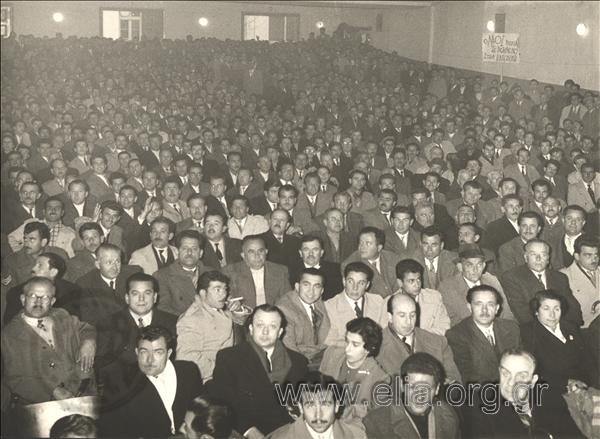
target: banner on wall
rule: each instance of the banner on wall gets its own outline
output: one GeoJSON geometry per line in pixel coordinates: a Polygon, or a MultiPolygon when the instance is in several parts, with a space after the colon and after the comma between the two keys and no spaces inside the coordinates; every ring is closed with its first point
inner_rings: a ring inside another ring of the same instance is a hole
{"type": "Polygon", "coordinates": [[[483,62],[510,63],[520,63],[520,48],[519,33],[483,33],[482,38],[482,50],[483,62]]]}

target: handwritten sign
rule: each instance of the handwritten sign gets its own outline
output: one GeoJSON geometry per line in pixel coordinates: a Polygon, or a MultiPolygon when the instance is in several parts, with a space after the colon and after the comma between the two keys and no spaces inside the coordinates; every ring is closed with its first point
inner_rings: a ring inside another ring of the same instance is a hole
{"type": "Polygon", "coordinates": [[[484,62],[516,63],[520,63],[520,49],[519,34],[515,33],[483,33],[482,38],[482,53],[484,62]]]}

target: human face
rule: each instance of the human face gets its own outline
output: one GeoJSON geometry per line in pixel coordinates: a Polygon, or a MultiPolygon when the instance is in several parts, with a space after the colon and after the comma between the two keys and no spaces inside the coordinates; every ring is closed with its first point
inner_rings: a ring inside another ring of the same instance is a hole
{"type": "Polygon", "coordinates": [[[49,265],[49,259],[44,256],[37,256],[35,263],[31,271],[32,276],[37,276],[44,277],[48,279],[54,279],[56,273],[52,274],[51,271],[52,270],[49,265]]]}
{"type": "Polygon", "coordinates": [[[86,230],[82,235],[82,239],[84,246],[90,253],[94,253],[103,241],[103,236],[101,236],[99,232],[95,230],[86,230]]]}
{"type": "Polygon", "coordinates": [[[137,197],[134,191],[130,189],[123,189],[120,191],[119,198],[119,202],[123,208],[128,209],[132,208],[137,200],[137,197]]]}
{"type": "Polygon", "coordinates": [[[101,273],[105,278],[111,279],[116,279],[120,272],[121,268],[121,253],[118,251],[110,249],[101,249],[98,257],[95,262],[95,266],[99,269],[101,273]]]}
{"type": "Polygon", "coordinates": [[[226,189],[226,185],[224,181],[225,180],[218,178],[220,179],[214,179],[211,181],[210,188],[210,194],[218,198],[220,198],[224,193],[226,189]]]}
{"type": "Polygon", "coordinates": [[[481,199],[482,193],[481,189],[477,189],[470,187],[466,187],[463,191],[463,199],[466,205],[472,206],[474,205],[481,199]]]}
{"type": "Polygon", "coordinates": [[[323,433],[331,427],[335,421],[339,406],[335,399],[332,391],[321,392],[308,394],[305,392],[302,393],[302,399],[299,408],[305,422],[314,431],[319,434],[323,433]]]}
{"type": "Polygon", "coordinates": [[[292,210],[295,206],[297,201],[297,199],[293,191],[290,190],[288,191],[284,191],[286,190],[280,192],[279,199],[279,205],[284,209],[288,211],[292,210]]]}
{"type": "Polygon", "coordinates": [[[334,198],[334,207],[339,210],[344,214],[348,213],[352,206],[350,196],[346,195],[340,196],[338,196],[334,198]]]}
{"type": "Polygon", "coordinates": [[[368,355],[368,351],[366,350],[362,336],[358,334],[350,332],[346,332],[345,339],[345,354],[347,363],[355,368],[359,366],[364,362],[368,355]]]}
{"type": "Polygon", "coordinates": [[[155,189],[157,186],[158,181],[157,178],[156,174],[153,172],[145,172],[142,178],[144,189],[151,191],[155,189]]]}
{"type": "Polygon", "coordinates": [[[40,197],[39,187],[35,184],[23,183],[20,187],[19,193],[20,199],[23,204],[27,206],[34,206],[36,202],[40,197]]]}
{"type": "Polygon", "coordinates": [[[110,230],[119,220],[120,216],[119,212],[113,210],[105,207],[101,212],[100,221],[105,228],[110,230]]]}
{"type": "Polygon", "coordinates": [[[534,243],[527,246],[525,253],[525,260],[529,268],[537,272],[542,272],[547,268],[549,261],[549,250],[548,246],[542,243],[534,243]]]}
{"type": "Polygon", "coordinates": [[[187,237],[180,240],[180,244],[178,250],[179,255],[179,259],[182,265],[186,268],[192,269],[197,267],[199,261],[202,256],[202,250],[197,239],[187,237]]]}
{"type": "Polygon", "coordinates": [[[353,300],[358,300],[362,298],[366,292],[370,284],[365,273],[359,272],[352,272],[351,270],[343,281],[346,294],[353,300]]]}
{"type": "Polygon", "coordinates": [[[163,195],[166,201],[170,203],[174,203],[178,202],[180,197],[181,191],[178,184],[174,182],[170,182],[165,184],[162,189],[163,195]]]}
{"type": "Polygon", "coordinates": [[[358,248],[361,258],[371,260],[377,259],[383,247],[381,244],[378,244],[374,233],[362,233],[359,238],[358,248]]]}
{"type": "Polygon", "coordinates": [[[474,321],[481,326],[485,327],[489,327],[494,321],[500,306],[497,302],[495,295],[490,291],[479,291],[473,295],[472,300],[468,307],[471,312],[474,321]]]}
{"type": "Polygon", "coordinates": [[[307,266],[312,267],[319,264],[324,252],[318,240],[312,241],[303,242],[300,250],[300,254],[304,262],[307,266]]]}
{"type": "Polygon", "coordinates": [[[220,216],[212,215],[207,215],[205,222],[205,231],[206,235],[211,241],[215,242],[220,241],[226,229],[222,219],[220,216]]]}
{"type": "Polygon", "coordinates": [[[152,282],[148,281],[134,281],[136,282],[131,282],[129,290],[125,296],[125,300],[129,307],[129,309],[139,316],[144,316],[150,312],[157,300],[157,293],[153,288],[152,282]]]}
{"type": "Polygon", "coordinates": [[[41,239],[39,232],[37,230],[31,232],[24,235],[23,245],[26,253],[30,255],[36,255],[40,253],[47,244],[47,239],[41,239]]]}
{"type": "Polygon", "coordinates": [[[401,336],[408,336],[413,333],[417,322],[417,310],[414,301],[408,297],[397,296],[394,298],[393,309],[393,314],[388,313],[388,321],[396,333],[401,336]]]}
{"type": "Polygon", "coordinates": [[[57,178],[61,180],[65,177],[67,171],[67,167],[64,161],[60,160],[56,160],[52,166],[52,174],[57,178]]]}
{"type": "Polygon", "coordinates": [[[260,347],[265,350],[269,349],[275,346],[276,342],[283,332],[281,325],[281,318],[277,312],[266,312],[259,309],[254,316],[252,322],[249,327],[250,334],[254,342],[260,347]]]}
{"type": "Polygon", "coordinates": [[[211,281],[207,289],[205,290],[200,290],[200,296],[205,303],[210,307],[221,310],[225,308],[228,295],[229,294],[227,284],[223,282],[219,281],[211,281]]]}
{"type": "Polygon", "coordinates": [[[262,240],[251,240],[244,245],[242,253],[242,257],[248,266],[252,269],[256,270],[261,269],[264,265],[266,260],[267,252],[268,252],[262,240]]]}
{"type": "Polygon", "coordinates": [[[46,221],[50,223],[58,223],[62,218],[64,212],[62,203],[57,200],[51,200],[46,202],[46,205],[44,211],[46,221]]]}
{"type": "Polygon", "coordinates": [[[431,375],[419,373],[408,373],[406,379],[406,383],[402,388],[405,393],[403,397],[406,402],[406,408],[408,412],[414,415],[422,415],[426,413],[430,410],[434,403],[433,399],[438,390],[439,386],[435,382],[435,378],[431,375]]]}
{"type": "Polygon", "coordinates": [[[575,253],[574,256],[575,260],[585,269],[590,271],[594,271],[598,268],[599,262],[599,251],[598,247],[589,246],[583,245],[579,253],[575,253]]]}
{"type": "Polygon", "coordinates": [[[549,195],[549,190],[547,186],[545,185],[538,185],[533,188],[533,195],[536,202],[542,203],[549,195]]]}
{"type": "Polygon", "coordinates": [[[460,244],[472,244],[477,243],[480,237],[476,233],[471,226],[460,226],[458,233],[458,239],[460,244]]]}
{"type": "Polygon", "coordinates": [[[392,222],[394,229],[397,233],[404,234],[409,231],[410,227],[413,223],[413,221],[410,214],[406,213],[397,213],[392,217],[392,222]]]}
{"type": "Polygon", "coordinates": [[[313,177],[306,179],[305,186],[305,192],[309,195],[313,196],[317,194],[319,190],[320,179],[317,177],[313,177]]]}
{"type": "Polygon", "coordinates": [[[545,199],[542,204],[542,210],[544,215],[548,218],[552,219],[558,216],[561,210],[561,206],[559,201],[555,198],[550,196],[545,199]]]}
{"type": "Polygon", "coordinates": [[[517,221],[519,216],[522,212],[523,208],[519,201],[515,199],[507,200],[501,208],[507,218],[513,221],[517,221]]]}
{"type": "Polygon", "coordinates": [[[192,218],[197,221],[201,221],[203,220],[207,210],[207,207],[202,199],[192,199],[189,203],[189,207],[192,218]]]}
{"type": "Polygon", "coordinates": [[[457,224],[472,223],[476,220],[474,209],[469,206],[461,206],[457,211],[456,216],[456,220],[457,224]]]}
{"type": "Polygon", "coordinates": [[[405,293],[409,294],[414,297],[415,297],[419,294],[421,290],[422,282],[420,273],[411,273],[409,272],[404,274],[403,279],[398,279],[397,281],[399,286],[405,293]]]}
{"type": "Polygon", "coordinates": [[[285,233],[289,225],[289,216],[284,212],[280,211],[276,211],[272,213],[269,221],[270,229],[275,236],[283,236],[285,233]]]}
{"type": "Polygon", "coordinates": [[[406,155],[402,152],[398,152],[393,155],[394,166],[399,169],[403,169],[406,164],[407,158],[406,160],[406,155]]]}
{"type": "Polygon", "coordinates": [[[415,211],[415,218],[420,225],[424,227],[432,226],[434,223],[434,209],[429,206],[425,206],[421,207],[417,207],[415,211]]]}
{"type": "Polygon", "coordinates": [[[156,223],[151,226],[150,236],[153,246],[157,248],[162,249],[167,247],[169,242],[173,238],[173,234],[169,230],[169,225],[162,223],[156,223]]]}
{"type": "Polygon", "coordinates": [[[27,317],[38,318],[43,318],[49,314],[53,304],[55,303],[55,291],[47,285],[36,283],[35,283],[30,286],[29,290],[26,294],[25,291],[20,297],[24,313],[27,317]]]}
{"type": "Polygon", "coordinates": [[[143,340],[139,341],[136,353],[140,370],[147,376],[156,376],[160,374],[164,371],[167,362],[172,352],[172,349],[168,349],[166,341],[164,337],[160,337],[155,341],[143,340]]]}
{"type": "Polygon", "coordinates": [[[305,304],[310,305],[318,301],[321,297],[323,293],[324,288],[323,283],[323,278],[320,276],[307,274],[303,274],[300,280],[295,285],[295,290],[299,295],[301,299],[305,304]]]}
{"type": "Polygon", "coordinates": [[[560,321],[561,313],[561,304],[559,300],[549,299],[550,298],[542,300],[538,309],[536,312],[536,315],[540,323],[548,327],[554,331],[558,325],[560,321]]]}
{"type": "Polygon", "coordinates": [[[568,235],[573,236],[581,233],[586,222],[583,213],[577,210],[572,210],[570,209],[565,212],[564,218],[564,222],[565,230],[568,235]]]}
{"type": "Polygon", "coordinates": [[[366,179],[364,174],[357,172],[350,178],[349,183],[351,184],[350,185],[354,190],[359,192],[363,190],[364,190],[366,183],[366,179]]]}
{"type": "Polygon", "coordinates": [[[522,218],[519,224],[519,233],[522,239],[526,242],[534,238],[536,238],[541,230],[541,226],[535,218],[522,218]]]}
{"type": "Polygon", "coordinates": [[[92,168],[95,173],[99,175],[103,175],[106,170],[106,163],[104,159],[95,157],[97,158],[92,158],[91,164],[92,168]]]}
{"type": "Polygon", "coordinates": [[[499,385],[501,394],[504,399],[510,402],[527,402],[529,388],[537,382],[538,376],[534,374],[534,364],[529,358],[523,355],[510,355],[503,358],[499,367],[500,377],[499,385]]]}
{"type": "Polygon", "coordinates": [[[421,248],[425,257],[426,258],[432,260],[440,255],[441,251],[443,248],[443,244],[439,235],[432,236],[422,236],[421,241],[421,248]]]}
{"type": "Polygon", "coordinates": [[[385,193],[383,193],[379,195],[378,200],[379,209],[383,212],[390,212],[395,205],[396,205],[396,201],[394,199],[393,195],[385,193]]]}
{"type": "Polygon", "coordinates": [[[231,211],[232,213],[234,218],[239,220],[244,218],[247,216],[248,212],[248,207],[246,201],[242,200],[236,200],[232,203],[231,207],[231,211]]]}
{"type": "Polygon", "coordinates": [[[343,228],[344,220],[342,212],[337,210],[335,211],[330,211],[326,217],[324,221],[327,230],[332,233],[340,233],[343,228]]]}
{"type": "Polygon", "coordinates": [[[469,258],[461,260],[462,273],[465,278],[471,282],[476,282],[480,280],[486,266],[485,261],[481,258],[476,257],[474,258],[469,258]]]}

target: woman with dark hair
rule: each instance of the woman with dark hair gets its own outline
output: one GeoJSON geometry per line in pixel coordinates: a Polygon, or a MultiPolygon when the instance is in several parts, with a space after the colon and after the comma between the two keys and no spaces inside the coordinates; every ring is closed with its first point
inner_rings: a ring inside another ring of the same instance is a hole
{"type": "Polygon", "coordinates": [[[351,320],[346,324],[345,347],[331,346],[325,352],[320,368],[320,372],[331,376],[343,385],[347,397],[356,396],[354,401],[343,400],[342,403],[346,406],[352,405],[344,411],[343,417],[352,416],[363,418],[369,409],[376,406],[373,400],[373,389],[378,383],[390,383],[390,377],[381,367],[375,358],[379,352],[382,342],[382,328],[370,318],[364,317],[351,320]],[[359,386],[357,395],[356,392],[357,386],[359,386]]]}
{"type": "Polygon", "coordinates": [[[241,439],[242,437],[233,427],[234,423],[232,410],[228,405],[218,400],[205,396],[196,398],[186,413],[180,431],[186,438],[241,439]]]}
{"type": "Polygon", "coordinates": [[[550,384],[550,389],[563,393],[567,390],[571,391],[577,388],[585,388],[595,380],[594,367],[590,355],[586,352],[585,341],[578,327],[568,321],[561,320],[561,316],[567,311],[565,299],[554,290],[543,290],[538,292],[530,302],[530,308],[535,319],[531,322],[522,326],[521,333],[524,348],[531,352],[537,360],[537,371],[542,381],[550,384]]]}

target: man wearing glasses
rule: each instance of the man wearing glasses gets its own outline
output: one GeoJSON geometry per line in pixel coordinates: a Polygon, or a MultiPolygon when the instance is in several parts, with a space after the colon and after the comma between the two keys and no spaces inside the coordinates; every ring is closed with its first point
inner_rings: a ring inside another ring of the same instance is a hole
{"type": "Polygon", "coordinates": [[[23,305],[23,311],[8,324],[2,332],[1,343],[4,364],[3,381],[11,393],[12,400],[24,405],[71,398],[78,396],[93,394],[94,390],[92,377],[96,347],[96,332],[93,326],[83,322],[63,309],[53,308],[55,301],[55,288],[51,280],[41,277],[33,277],[24,286],[23,293],[20,298],[23,305]]]}

